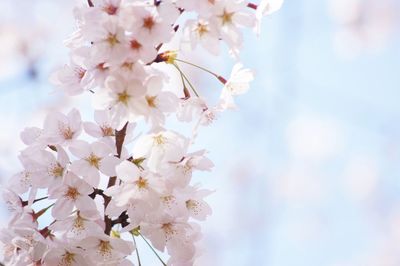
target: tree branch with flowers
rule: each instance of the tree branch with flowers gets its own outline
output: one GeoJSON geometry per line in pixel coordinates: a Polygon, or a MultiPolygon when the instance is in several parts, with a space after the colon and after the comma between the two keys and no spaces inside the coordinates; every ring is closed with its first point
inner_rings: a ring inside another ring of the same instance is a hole
{"type": "Polygon", "coordinates": [[[213,166],[205,150],[190,151],[202,125],[208,126],[215,118],[226,110],[235,108],[235,97],[246,92],[254,73],[237,62],[229,79],[196,63],[183,59],[182,53],[196,53],[198,46],[215,56],[219,56],[221,43],[226,43],[232,56],[238,60],[242,41],[242,28],[250,28],[258,32],[262,17],[276,11],[283,2],[278,0],[262,0],[258,5],[241,0],[165,0],[158,1],[122,0],[83,0],[74,10],[77,29],[65,43],[70,50],[70,62],[51,76],[52,82],[70,96],[91,93],[94,121],[82,121],[80,111],[74,108],[66,114],[55,112],[48,114],[41,128],[26,128],[20,135],[26,147],[19,156],[23,170],[11,178],[3,196],[12,211],[12,217],[7,228],[1,230],[0,239],[4,246],[4,262],[9,265],[134,265],[128,256],[135,254],[138,266],[142,264],[136,242],[139,237],[148,245],[162,265],[193,265],[198,254],[196,245],[202,235],[197,221],[205,220],[212,210],[204,199],[212,192],[191,183],[193,171],[210,171],[213,166]],[[214,105],[201,96],[201,91],[188,74],[182,70],[181,63],[199,69],[210,75],[222,84],[218,102],[214,105]],[[179,122],[192,125],[193,135],[189,137],[167,128],[166,117],[175,116],[179,122]],[[172,86],[180,86],[179,93],[168,89],[171,85],[168,72],[156,67],[164,63],[177,73],[181,82],[172,86]],[[182,49],[172,51],[163,49],[172,41],[180,43],[182,49]],[[169,258],[165,262],[158,252],[167,252],[169,258]],[[38,220],[47,214],[47,223],[38,220]]]}

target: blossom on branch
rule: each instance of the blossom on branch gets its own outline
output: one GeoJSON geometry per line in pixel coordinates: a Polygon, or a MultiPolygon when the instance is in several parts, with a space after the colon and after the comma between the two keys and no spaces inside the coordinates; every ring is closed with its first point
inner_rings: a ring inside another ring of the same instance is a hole
{"type": "Polygon", "coordinates": [[[73,109],[66,114],[59,112],[48,113],[42,128],[27,128],[20,135],[26,147],[19,156],[23,169],[11,178],[3,197],[13,214],[7,229],[0,231],[0,241],[3,245],[4,261],[7,265],[134,265],[128,258],[135,253],[141,266],[139,251],[135,244],[138,237],[143,238],[163,265],[193,265],[197,255],[197,243],[201,238],[201,229],[197,222],[205,220],[213,211],[204,198],[213,192],[192,183],[192,174],[197,171],[210,171],[214,167],[205,150],[193,150],[193,145],[203,126],[208,126],[225,110],[235,107],[234,97],[247,92],[255,74],[240,63],[235,64],[229,79],[182,57],[181,50],[171,51],[165,47],[177,47],[192,54],[199,45],[213,55],[218,55],[224,43],[236,60],[243,42],[242,29],[257,29],[262,16],[278,9],[282,1],[261,1],[260,6],[241,0],[164,0],[152,1],[130,0],[82,0],[75,9],[76,30],[66,42],[70,52],[70,63],[52,75],[51,81],[68,95],[77,97],[84,93],[90,94],[95,121],[83,121],[79,109],[73,109]],[[216,103],[202,96],[206,89],[195,83],[188,73],[181,68],[182,64],[201,70],[219,84],[216,91],[212,91],[220,100],[216,103]],[[180,122],[189,123],[193,128],[193,135],[186,136],[169,126],[168,119],[174,117],[180,122]],[[179,76],[182,82],[172,84],[169,69],[179,76]],[[170,258],[165,263],[158,252],[166,252],[170,258]]]}

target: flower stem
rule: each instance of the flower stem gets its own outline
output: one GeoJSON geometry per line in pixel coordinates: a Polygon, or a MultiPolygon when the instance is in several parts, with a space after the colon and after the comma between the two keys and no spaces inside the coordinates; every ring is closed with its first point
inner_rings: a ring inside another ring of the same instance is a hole
{"type": "Polygon", "coordinates": [[[140,232],[140,235],[142,238],[151,249],[153,252],[157,257],[163,265],[163,266],[167,266],[167,265],[161,258],[151,245],[143,236],[140,232]]]}
{"type": "Polygon", "coordinates": [[[222,83],[225,84],[226,82],[226,80],[221,76],[209,70],[204,67],[191,63],[187,61],[175,58],[174,60],[180,62],[187,64],[202,70],[212,75],[216,78],[222,83]]]}
{"type": "Polygon", "coordinates": [[[141,266],[141,262],[139,254],[138,247],[136,242],[135,237],[133,234],[132,236],[135,246],[136,253],[138,262],[138,266],[141,266]]]}
{"type": "Polygon", "coordinates": [[[216,77],[217,78],[220,76],[215,73],[209,70],[204,67],[197,65],[187,61],[175,58],[175,61],[181,62],[192,66],[202,70],[216,77]]]}
{"type": "Polygon", "coordinates": [[[186,84],[184,78],[182,74],[180,74],[181,79],[183,87],[183,90],[185,98],[189,98],[190,96],[190,94],[186,86],[186,84]]]}
{"type": "Polygon", "coordinates": [[[189,85],[197,97],[200,97],[198,93],[194,87],[191,83],[189,79],[187,77],[182,71],[176,63],[173,63],[173,64],[177,70],[178,70],[181,75],[186,81],[189,85]]]}

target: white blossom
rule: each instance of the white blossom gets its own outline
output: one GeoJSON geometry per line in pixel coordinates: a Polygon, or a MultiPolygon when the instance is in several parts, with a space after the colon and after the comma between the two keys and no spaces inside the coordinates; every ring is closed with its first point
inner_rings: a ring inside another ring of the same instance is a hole
{"type": "Polygon", "coordinates": [[[194,264],[198,253],[196,245],[201,238],[201,229],[197,221],[204,221],[213,212],[205,199],[212,192],[192,183],[192,175],[197,171],[211,171],[214,165],[204,149],[193,151],[193,145],[201,131],[201,126],[209,126],[223,111],[235,107],[234,97],[247,92],[254,73],[238,63],[234,66],[231,75],[227,80],[213,70],[209,70],[183,58],[180,50],[166,50],[176,46],[191,57],[197,46],[214,55],[220,55],[222,42],[226,44],[231,54],[238,58],[243,41],[243,28],[259,29],[262,17],[280,9],[282,0],[262,0],[258,6],[242,0],[174,0],[152,1],[126,0],[91,0],[79,2],[74,10],[76,29],[65,43],[70,51],[69,63],[51,75],[50,81],[69,95],[90,94],[95,121],[83,121],[79,110],[73,109],[66,113],[51,110],[44,121],[43,128],[33,127],[27,128],[19,135],[26,146],[19,155],[22,169],[11,178],[2,196],[12,213],[7,229],[0,230],[1,249],[6,265],[20,266],[87,265],[128,266],[135,247],[131,238],[140,235],[156,249],[169,255],[168,261],[162,264],[174,266],[189,266],[194,264]],[[197,68],[224,84],[221,91],[212,90],[193,80],[185,68],[180,67],[184,64],[197,68]],[[168,124],[170,117],[192,126],[192,136],[187,136],[168,124]],[[212,104],[210,99],[199,95],[219,95],[218,104],[212,104]],[[175,84],[169,69],[181,77],[182,82],[175,84]]]}

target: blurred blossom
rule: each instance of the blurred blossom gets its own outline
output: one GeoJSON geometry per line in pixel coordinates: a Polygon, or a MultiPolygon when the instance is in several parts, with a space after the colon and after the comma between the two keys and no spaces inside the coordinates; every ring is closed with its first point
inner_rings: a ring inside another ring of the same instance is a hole
{"type": "MultiPolygon", "coordinates": [[[[246,65],[255,66],[255,79],[248,94],[237,101],[240,112],[216,120],[211,128],[203,131],[196,144],[211,150],[210,156],[217,166],[211,178],[200,176],[196,177],[217,192],[208,197],[215,213],[204,225],[206,229],[201,258],[196,265],[325,266],[400,266],[400,167],[399,86],[400,52],[400,0],[308,0],[285,2],[281,11],[264,22],[258,46],[249,41],[245,46],[242,60],[246,65]],[[343,63],[343,58],[353,60],[343,63]]],[[[72,0],[0,0],[0,122],[2,126],[0,133],[0,179],[3,183],[12,173],[21,170],[17,157],[21,145],[18,136],[24,126],[41,125],[46,112],[78,104],[76,98],[66,98],[47,83],[50,71],[65,62],[66,50],[61,43],[72,30],[72,0]],[[34,65],[38,75],[34,82],[25,74],[34,65]]],[[[207,56],[192,59],[213,70],[215,65],[224,65],[225,61],[207,56]]],[[[196,83],[207,81],[195,70],[190,73],[196,83]]],[[[209,82],[209,91],[201,92],[207,97],[213,93],[218,83],[209,82]]],[[[1,211],[1,222],[6,222],[7,212],[1,211]]],[[[177,75],[171,83],[180,81],[177,75]]],[[[182,66],[188,72],[192,68],[182,66]]]]}
{"type": "Polygon", "coordinates": [[[290,153],[300,159],[322,160],[327,157],[337,154],[339,152],[343,142],[340,127],[335,122],[325,118],[320,118],[306,115],[302,115],[294,118],[287,127],[286,132],[287,143],[288,143],[290,153]]]}
{"type": "Polygon", "coordinates": [[[345,187],[349,197],[350,197],[354,200],[362,201],[373,195],[376,191],[379,179],[379,169],[376,161],[372,158],[364,158],[361,156],[355,156],[348,161],[348,165],[345,167],[343,179],[345,187]]]}
{"type": "Polygon", "coordinates": [[[387,45],[388,41],[396,32],[396,26],[400,22],[399,18],[400,6],[398,1],[394,0],[330,0],[331,13],[335,22],[337,23],[337,30],[334,36],[334,42],[335,48],[338,54],[345,57],[355,57],[367,51],[375,52],[380,51],[387,45]]]}
{"type": "Polygon", "coordinates": [[[313,202],[316,203],[320,202],[324,195],[323,193],[324,189],[322,181],[321,173],[313,173],[311,169],[304,169],[304,167],[291,167],[289,170],[277,179],[277,183],[275,188],[277,196],[279,196],[280,200],[284,200],[292,202],[295,204],[309,204],[313,202]]]}

